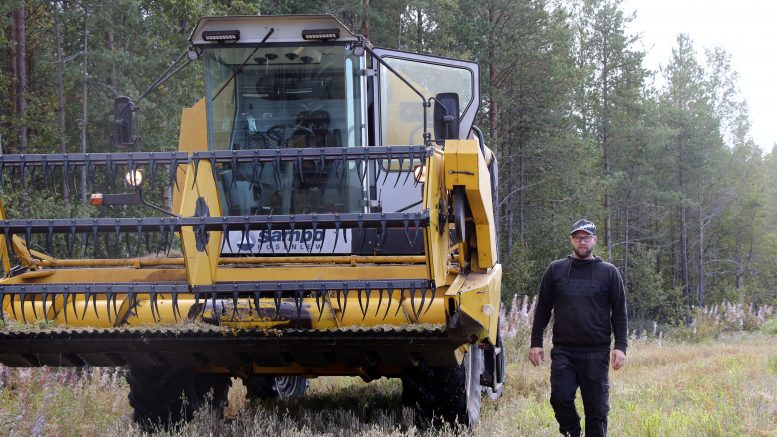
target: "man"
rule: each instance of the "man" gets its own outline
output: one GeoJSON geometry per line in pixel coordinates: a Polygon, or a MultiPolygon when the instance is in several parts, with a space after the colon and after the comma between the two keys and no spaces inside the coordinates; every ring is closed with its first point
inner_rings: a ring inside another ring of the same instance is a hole
{"type": "Polygon", "coordinates": [[[562,434],[566,436],[581,436],[580,418],[574,404],[577,388],[580,387],[586,420],[585,437],[605,436],[607,432],[607,417],[609,410],[609,391],[608,368],[611,358],[613,370],[618,370],[624,365],[627,346],[627,319],[625,294],[621,277],[616,267],[593,255],[597,239],[596,224],[582,218],[572,225],[570,236],[573,254],[550,264],[542,278],[531,337],[529,359],[535,367],[546,361],[543,350],[543,333],[553,312],[555,316],[553,327],[553,347],[551,351],[551,403],[562,434]],[[614,332],[614,348],[610,356],[611,337],[614,332]]]}

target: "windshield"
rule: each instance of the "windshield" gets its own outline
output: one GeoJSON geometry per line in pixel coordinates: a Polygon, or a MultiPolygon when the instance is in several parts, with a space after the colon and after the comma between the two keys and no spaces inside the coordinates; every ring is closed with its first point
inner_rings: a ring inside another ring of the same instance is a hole
{"type": "MultiPolygon", "coordinates": [[[[317,147],[363,147],[365,133],[364,118],[362,58],[352,56],[352,51],[340,45],[320,45],[245,47],[231,45],[204,49],[208,143],[211,150],[269,149],[317,147]]],[[[365,187],[355,164],[350,162],[345,171],[335,168],[336,162],[332,161],[320,166],[308,161],[299,167],[290,161],[279,166],[270,163],[260,164],[258,169],[250,163],[241,163],[235,168],[228,164],[219,166],[216,172],[219,191],[225,215],[334,213],[339,212],[365,212],[365,187]]]]}
{"type": "Polygon", "coordinates": [[[205,49],[204,54],[208,124],[209,149],[224,150],[287,147],[349,147],[362,146],[363,132],[360,58],[352,57],[351,51],[337,45],[317,46],[302,46],[238,47],[230,46],[205,49]]]}

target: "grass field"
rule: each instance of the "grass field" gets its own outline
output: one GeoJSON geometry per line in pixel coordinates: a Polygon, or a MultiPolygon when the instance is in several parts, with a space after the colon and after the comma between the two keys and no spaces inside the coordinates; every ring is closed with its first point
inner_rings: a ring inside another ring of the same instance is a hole
{"type": "MultiPolygon", "coordinates": [[[[631,341],[626,368],[611,374],[611,400],[610,431],[613,436],[777,436],[777,336],[767,333],[737,333],[691,344],[657,339],[639,339],[631,341]]],[[[245,390],[239,380],[233,384],[225,421],[201,412],[193,422],[159,435],[308,436],[366,435],[373,436],[468,435],[471,431],[451,428],[419,429],[414,425],[413,412],[399,407],[401,386],[398,380],[381,380],[367,384],[356,378],[321,378],[312,380],[308,398],[296,403],[249,405],[244,400],[245,390]]],[[[142,435],[132,422],[127,397],[128,389],[120,372],[95,368],[90,377],[81,377],[71,370],[0,368],[0,435],[142,435]]],[[[549,365],[533,368],[525,358],[525,340],[518,336],[508,343],[508,379],[504,397],[498,401],[483,400],[481,425],[474,430],[474,435],[533,436],[558,435],[549,402],[549,365]]]]}

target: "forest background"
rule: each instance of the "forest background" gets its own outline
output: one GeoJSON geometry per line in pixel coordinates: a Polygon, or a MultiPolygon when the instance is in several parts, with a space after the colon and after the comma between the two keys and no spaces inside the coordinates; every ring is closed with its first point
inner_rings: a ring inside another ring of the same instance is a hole
{"type": "MultiPolygon", "coordinates": [[[[569,254],[567,234],[571,222],[585,216],[600,227],[597,254],[619,267],[627,287],[631,320],[672,324],[684,322],[701,306],[730,302],[752,308],[777,304],[777,192],[775,152],[765,155],[751,137],[747,103],[738,90],[736,72],[724,47],[695,48],[691,35],[679,34],[671,55],[659,72],[645,69],[637,35],[627,33],[630,17],[619,0],[262,0],[140,0],[80,1],[6,0],[0,8],[0,96],[0,153],[108,152],[115,150],[111,144],[113,98],[122,94],[136,98],[187,48],[187,39],[199,16],[230,14],[332,13],[355,31],[367,35],[374,45],[479,61],[481,68],[481,109],[478,123],[499,160],[500,182],[498,208],[501,261],[505,268],[503,295],[507,303],[514,294],[534,295],[547,262],[569,254]]],[[[193,105],[202,95],[202,70],[193,65],[142,101],[141,150],[175,150],[182,107],[193,105]]],[[[5,190],[4,203],[14,217],[57,217],[101,214],[88,206],[85,181],[57,185],[53,194],[44,190],[5,190]]]]}

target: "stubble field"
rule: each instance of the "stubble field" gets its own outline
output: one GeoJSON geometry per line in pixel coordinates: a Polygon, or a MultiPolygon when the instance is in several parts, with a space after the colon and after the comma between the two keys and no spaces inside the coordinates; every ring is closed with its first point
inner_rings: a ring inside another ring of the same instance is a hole
{"type": "MultiPolygon", "coordinates": [[[[729,436],[734,435],[777,436],[777,336],[764,333],[734,333],[712,340],[690,343],[645,338],[632,340],[625,369],[611,373],[611,400],[610,433],[617,436],[729,436]]],[[[524,335],[518,335],[508,343],[508,380],[504,396],[499,401],[483,400],[481,424],[473,431],[453,427],[426,429],[415,426],[412,411],[400,407],[401,383],[397,380],[381,380],[367,384],[356,378],[320,378],[312,380],[307,398],[299,402],[250,405],[245,400],[245,390],[239,381],[234,381],[225,419],[220,420],[207,413],[199,413],[193,422],[162,431],[158,435],[313,436],[422,436],[426,435],[529,436],[558,435],[549,402],[549,364],[534,369],[527,361],[524,335]]],[[[143,435],[132,422],[127,396],[128,388],[120,371],[109,369],[93,369],[90,375],[78,375],[73,370],[37,369],[15,369],[3,367],[0,371],[0,435],[143,435]]]]}

